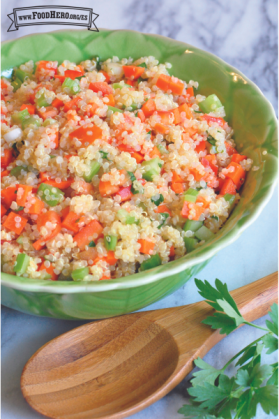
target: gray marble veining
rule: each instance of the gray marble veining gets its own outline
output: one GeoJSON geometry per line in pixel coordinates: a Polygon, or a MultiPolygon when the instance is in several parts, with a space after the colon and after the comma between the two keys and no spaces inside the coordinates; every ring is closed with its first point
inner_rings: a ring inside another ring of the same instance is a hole
{"type": "MultiPolygon", "coordinates": [[[[277,0],[233,0],[229,2],[222,0],[140,0],[103,0],[99,2],[84,0],[79,5],[83,7],[93,7],[94,12],[100,15],[96,22],[98,27],[117,29],[131,29],[152,33],[156,33],[183,41],[215,54],[237,68],[258,85],[277,111],[277,0]]],[[[2,419],[36,419],[43,418],[26,405],[20,391],[19,382],[22,368],[31,355],[46,342],[64,332],[78,326],[83,323],[33,317],[3,307],[2,312],[2,419]]],[[[256,222],[246,230],[236,242],[216,255],[198,277],[202,279],[206,278],[212,283],[216,277],[227,282],[231,290],[277,270],[278,245],[277,240],[277,191],[273,197],[256,222]]],[[[160,401],[131,417],[135,419],[178,419],[183,417],[176,412],[187,400],[187,389],[190,377],[188,376],[169,394],[160,401]]],[[[245,345],[260,335],[260,331],[245,327],[235,332],[221,342],[205,356],[206,361],[217,367],[224,365],[228,359],[245,345]]],[[[57,26],[20,28],[17,32],[6,33],[11,21],[6,16],[15,7],[45,4],[40,0],[29,0],[27,4],[13,0],[2,0],[2,40],[11,39],[31,33],[66,28],[57,26]]],[[[154,309],[181,305],[194,302],[200,299],[192,280],[172,295],[147,308],[154,309]]],[[[76,5],[75,0],[59,1],[48,0],[47,4],[76,5]]],[[[257,419],[265,419],[272,418],[259,409],[257,415],[257,419]]],[[[276,354],[266,359],[266,362],[274,362],[276,354]]],[[[259,319],[258,324],[264,325],[264,319],[259,319]]]]}

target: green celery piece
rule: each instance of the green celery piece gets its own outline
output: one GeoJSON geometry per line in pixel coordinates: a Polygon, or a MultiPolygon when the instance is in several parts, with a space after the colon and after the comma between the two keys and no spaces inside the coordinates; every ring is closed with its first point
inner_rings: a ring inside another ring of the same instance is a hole
{"type": "Polygon", "coordinates": [[[19,69],[14,69],[13,75],[13,79],[15,80],[18,79],[23,83],[26,79],[30,78],[31,75],[32,74],[19,69]]]}
{"type": "Polygon", "coordinates": [[[235,201],[235,195],[230,194],[226,194],[225,193],[224,198],[228,203],[229,201],[230,206],[232,207],[235,201]]]}
{"type": "Polygon", "coordinates": [[[203,225],[202,227],[198,229],[195,233],[195,235],[199,240],[203,240],[206,241],[214,237],[214,233],[211,232],[208,228],[203,225]]]}
{"type": "Polygon", "coordinates": [[[59,189],[53,186],[43,183],[41,183],[38,189],[38,194],[45,203],[52,207],[58,205],[61,201],[64,195],[64,192],[63,192],[59,189]],[[42,192],[42,195],[39,193],[42,192]]]}
{"type": "Polygon", "coordinates": [[[132,224],[137,224],[138,222],[135,217],[136,216],[132,216],[124,209],[120,209],[117,211],[117,215],[118,217],[122,223],[127,225],[132,224]]]}
{"type": "Polygon", "coordinates": [[[35,100],[36,106],[37,108],[46,107],[50,106],[50,104],[46,99],[44,91],[43,91],[38,98],[36,96],[35,100]]]}
{"type": "Polygon", "coordinates": [[[20,79],[17,78],[11,82],[11,84],[13,87],[14,88],[14,92],[20,88],[22,83],[20,79]]]}
{"type": "Polygon", "coordinates": [[[72,279],[75,281],[82,281],[86,275],[87,276],[89,273],[89,268],[87,267],[83,267],[85,268],[79,268],[75,270],[71,273],[72,279]]]}
{"type": "Polygon", "coordinates": [[[203,101],[199,103],[199,108],[200,108],[202,112],[207,113],[213,112],[217,109],[223,106],[221,102],[218,97],[214,94],[210,95],[203,101]]]}
{"type": "Polygon", "coordinates": [[[19,244],[23,244],[23,236],[19,236],[16,240],[17,243],[19,244]]]}
{"type": "Polygon", "coordinates": [[[104,242],[105,240],[105,248],[109,251],[114,251],[116,247],[117,243],[117,236],[112,235],[108,235],[107,237],[106,235],[104,242]]]}
{"type": "Polygon", "coordinates": [[[161,154],[169,154],[169,152],[165,147],[164,145],[160,144],[159,144],[156,146],[158,150],[159,150],[161,154]]]}
{"type": "Polygon", "coordinates": [[[35,127],[40,127],[41,125],[41,124],[40,120],[35,118],[36,117],[30,116],[32,117],[23,120],[22,123],[22,129],[24,130],[27,126],[32,125],[37,126],[35,127]]]}
{"type": "Polygon", "coordinates": [[[131,88],[131,86],[127,84],[114,83],[113,85],[112,83],[112,87],[115,89],[120,88],[118,89],[123,89],[121,88],[126,87],[131,88]]]}
{"type": "Polygon", "coordinates": [[[18,253],[16,260],[13,270],[19,276],[25,273],[29,263],[30,259],[30,257],[24,253],[20,253],[19,255],[18,253]]]}
{"type": "Polygon", "coordinates": [[[155,254],[157,255],[153,255],[148,259],[141,263],[140,270],[143,271],[151,269],[158,266],[162,264],[161,258],[160,258],[159,254],[155,254]]]}
{"type": "Polygon", "coordinates": [[[194,238],[184,237],[184,241],[187,252],[188,253],[189,253],[194,250],[195,250],[196,245],[198,244],[198,240],[194,238]]]}
{"type": "Polygon", "coordinates": [[[201,226],[202,228],[203,222],[201,221],[189,220],[189,218],[184,225],[183,230],[185,231],[189,231],[196,232],[201,226]]]}
{"type": "Polygon", "coordinates": [[[115,107],[109,106],[108,105],[108,110],[112,111],[114,113],[118,112],[122,113],[125,112],[121,109],[115,107]]]}
{"type": "Polygon", "coordinates": [[[148,161],[145,161],[141,163],[141,167],[143,168],[143,173],[142,175],[144,179],[148,181],[152,181],[154,177],[160,174],[162,165],[163,165],[163,161],[158,158],[160,157],[157,157],[148,161]]]}
{"type": "Polygon", "coordinates": [[[200,191],[194,190],[196,189],[189,188],[184,194],[184,200],[190,202],[195,203],[197,198],[197,196],[199,192],[200,191]]]}
{"type": "Polygon", "coordinates": [[[47,118],[43,123],[43,126],[53,125],[54,124],[58,122],[56,120],[51,118],[47,118]]]}
{"type": "Polygon", "coordinates": [[[90,170],[88,174],[82,176],[86,182],[91,182],[92,178],[99,172],[101,166],[100,166],[99,162],[96,161],[92,161],[89,166],[90,170]]]}
{"type": "Polygon", "coordinates": [[[15,167],[10,171],[10,175],[17,177],[20,175],[21,175],[21,171],[24,170],[27,174],[28,170],[27,166],[17,166],[15,167]]]}
{"type": "Polygon", "coordinates": [[[75,80],[70,79],[72,78],[66,77],[62,85],[62,89],[66,89],[65,88],[68,90],[69,88],[70,93],[74,95],[75,94],[79,93],[80,89],[80,85],[78,80],[74,79],[75,80]]]}

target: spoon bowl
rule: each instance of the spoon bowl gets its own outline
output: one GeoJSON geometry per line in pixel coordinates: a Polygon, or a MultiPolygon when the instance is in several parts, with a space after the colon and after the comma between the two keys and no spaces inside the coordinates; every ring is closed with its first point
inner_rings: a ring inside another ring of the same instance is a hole
{"type": "MultiPolygon", "coordinates": [[[[54,339],[42,347],[33,355],[24,368],[21,380],[21,386],[24,397],[35,410],[51,418],[68,419],[120,419],[135,413],[160,399],[179,383],[193,369],[193,360],[203,355],[225,336],[201,323],[203,319],[212,313],[212,309],[204,301],[186,306],[147,312],[136,313],[83,325],[54,339]]],[[[260,280],[232,292],[233,296],[246,320],[251,321],[266,314],[271,304],[277,301],[277,272],[260,280]]]]}

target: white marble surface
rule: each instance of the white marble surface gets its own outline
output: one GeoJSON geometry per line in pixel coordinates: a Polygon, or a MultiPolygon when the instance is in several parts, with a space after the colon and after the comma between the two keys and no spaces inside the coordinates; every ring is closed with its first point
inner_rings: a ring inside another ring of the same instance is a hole
{"type": "MultiPolygon", "coordinates": [[[[163,0],[159,2],[155,0],[103,0],[99,2],[84,0],[77,5],[83,7],[93,7],[94,12],[100,15],[96,22],[98,27],[132,29],[144,32],[157,33],[177,39],[214,53],[242,71],[260,87],[277,110],[277,0],[233,0],[229,2],[220,0],[163,0]]],[[[2,419],[38,419],[42,417],[30,409],[21,394],[19,384],[22,368],[32,354],[46,342],[64,332],[83,323],[33,317],[2,307],[2,419]]],[[[227,282],[231,290],[277,270],[277,257],[278,253],[277,232],[278,199],[276,191],[270,202],[255,223],[247,229],[235,243],[220,252],[200,274],[199,278],[213,282],[216,277],[227,282]]],[[[186,377],[170,394],[144,411],[134,415],[132,419],[176,419],[183,417],[176,412],[187,400],[187,389],[190,377],[186,377]]],[[[234,354],[249,342],[259,336],[259,330],[248,328],[243,328],[225,339],[209,352],[205,359],[215,366],[222,366],[234,354]]],[[[183,287],[172,295],[147,308],[155,309],[181,305],[197,301],[199,297],[192,279],[183,287]]],[[[16,0],[2,0],[2,40],[10,39],[39,31],[45,32],[47,27],[23,28],[16,32],[6,33],[10,21],[6,16],[15,7],[20,7],[16,0]]],[[[76,5],[74,0],[56,2],[51,0],[46,4],[76,5]]],[[[44,5],[42,0],[30,0],[21,6],[44,5]]],[[[266,419],[270,417],[258,409],[257,419],[266,419]]],[[[49,30],[60,29],[60,27],[49,27],[49,30]]],[[[264,325],[264,319],[260,319],[259,324],[264,325]]],[[[270,361],[274,362],[275,354],[270,361]]]]}

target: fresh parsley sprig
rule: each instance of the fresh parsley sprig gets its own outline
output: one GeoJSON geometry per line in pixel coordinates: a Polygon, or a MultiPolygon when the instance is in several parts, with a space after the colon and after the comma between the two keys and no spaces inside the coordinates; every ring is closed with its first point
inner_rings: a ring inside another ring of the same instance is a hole
{"type": "Polygon", "coordinates": [[[255,418],[257,406],[259,403],[266,414],[278,415],[278,362],[271,365],[261,364],[261,355],[264,348],[268,355],[278,349],[278,305],[273,304],[269,313],[271,320],[266,321],[267,329],[246,321],[240,313],[236,304],[228,291],[227,285],[216,279],[215,288],[206,281],[202,281],[195,279],[200,294],[216,311],[214,315],[206,318],[203,323],[209,325],[214,329],[221,329],[220,333],[228,335],[242,324],[248,325],[266,331],[264,335],[248,345],[227,362],[222,369],[216,369],[199,358],[194,363],[201,370],[194,373],[191,382],[192,386],[188,391],[191,397],[191,405],[184,405],[178,412],[188,419],[250,419],[255,418]],[[236,365],[238,369],[236,375],[230,378],[225,374],[226,368],[238,358],[236,365]]]}

